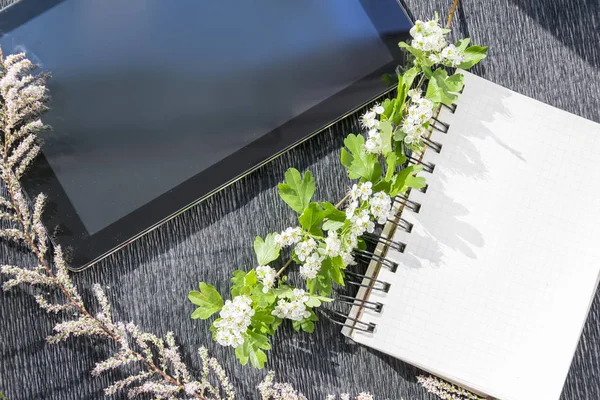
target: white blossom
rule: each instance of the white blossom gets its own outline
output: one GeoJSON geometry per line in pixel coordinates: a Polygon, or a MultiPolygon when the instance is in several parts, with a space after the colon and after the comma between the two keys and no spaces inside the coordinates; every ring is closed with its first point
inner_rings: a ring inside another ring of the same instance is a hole
{"type": "Polygon", "coordinates": [[[337,232],[333,231],[329,231],[328,236],[325,240],[326,247],[325,250],[326,255],[330,257],[336,257],[340,254],[342,246],[341,240],[339,238],[337,232]]]}
{"type": "Polygon", "coordinates": [[[374,223],[370,219],[369,214],[367,210],[362,210],[359,214],[354,216],[351,220],[352,224],[351,231],[353,233],[357,236],[359,236],[366,232],[372,233],[374,230],[374,223]]]}
{"type": "Polygon", "coordinates": [[[379,126],[379,122],[377,119],[377,113],[373,110],[371,110],[362,115],[361,119],[361,123],[365,128],[370,129],[374,128],[379,126]]]}
{"type": "Polygon", "coordinates": [[[370,211],[373,216],[379,224],[384,224],[387,220],[393,214],[392,209],[392,202],[390,197],[385,192],[381,191],[374,194],[369,202],[370,206],[370,211]]]}
{"type": "Polygon", "coordinates": [[[443,60],[447,61],[452,67],[456,67],[462,63],[464,59],[464,54],[459,50],[452,44],[450,44],[441,51],[440,56],[443,60]]]}
{"type": "Polygon", "coordinates": [[[358,206],[358,201],[354,200],[355,201],[352,201],[347,205],[345,210],[346,216],[347,219],[351,219],[354,215],[354,213],[356,209],[358,206]]]}
{"type": "Polygon", "coordinates": [[[290,246],[297,243],[302,237],[302,229],[298,227],[289,227],[283,231],[279,234],[276,234],[274,239],[276,244],[277,244],[281,247],[285,247],[290,246]]]}
{"type": "Polygon", "coordinates": [[[440,52],[447,44],[442,28],[435,20],[424,22],[417,20],[409,33],[413,38],[411,45],[413,48],[427,52],[431,51],[436,52],[440,52]]]}
{"type": "Polygon", "coordinates": [[[382,154],[384,148],[384,144],[379,131],[375,129],[369,130],[369,134],[364,146],[367,152],[373,154],[382,154]]]}
{"type": "Polygon", "coordinates": [[[296,321],[300,321],[311,316],[310,312],[306,309],[305,302],[309,300],[309,296],[301,289],[294,289],[292,297],[289,299],[280,299],[271,314],[277,317],[284,319],[288,319],[296,321]]]}
{"type": "Polygon", "coordinates": [[[372,182],[365,182],[358,185],[354,184],[351,189],[350,194],[351,200],[355,200],[360,199],[364,201],[368,200],[368,199],[372,192],[372,182]]]}
{"type": "Polygon", "coordinates": [[[408,93],[410,100],[407,110],[407,115],[400,128],[405,133],[404,142],[410,146],[418,146],[422,145],[422,139],[428,132],[424,125],[433,118],[434,108],[434,104],[431,100],[422,97],[422,92],[416,89],[412,89],[408,93]]]}
{"type": "Polygon", "coordinates": [[[242,334],[246,332],[251,322],[251,317],[255,314],[251,306],[252,302],[249,296],[241,295],[233,298],[233,300],[227,300],[219,314],[221,319],[214,322],[213,324],[217,329],[215,336],[216,341],[223,346],[231,346],[235,348],[244,343],[242,334]]]}
{"type": "Polygon", "coordinates": [[[266,293],[274,286],[276,273],[274,269],[267,265],[268,266],[260,266],[256,268],[256,275],[259,280],[263,285],[263,292],[266,293]]]}
{"type": "Polygon", "coordinates": [[[324,257],[319,254],[319,253],[315,251],[306,258],[305,263],[300,266],[299,271],[301,276],[305,279],[314,279],[321,268],[324,257]]]}
{"type": "Polygon", "coordinates": [[[305,261],[308,256],[317,248],[317,244],[315,240],[311,238],[309,238],[297,244],[294,250],[296,255],[300,261],[305,261]]]}
{"type": "Polygon", "coordinates": [[[379,104],[377,104],[373,107],[373,111],[377,114],[379,115],[383,113],[385,110],[383,106],[379,104]]]}
{"type": "Polygon", "coordinates": [[[356,265],[356,262],[351,252],[342,252],[341,255],[344,265],[347,266],[356,265]]]}
{"type": "Polygon", "coordinates": [[[350,232],[350,234],[346,235],[342,241],[344,246],[345,250],[349,252],[353,250],[358,244],[358,235],[354,234],[355,233],[350,232]]]}

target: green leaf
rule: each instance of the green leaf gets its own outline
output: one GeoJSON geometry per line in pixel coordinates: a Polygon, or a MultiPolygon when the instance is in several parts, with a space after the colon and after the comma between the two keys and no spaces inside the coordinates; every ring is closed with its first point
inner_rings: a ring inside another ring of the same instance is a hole
{"type": "Polygon", "coordinates": [[[393,128],[390,122],[386,121],[381,121],[379,125],[380,136],[383,144],[382,153],[385,155],[392,151],[392,134],[393,128]]]}
{"type": "Polygon", "coordinates": [[[464,57],[463,62],[458,67],[465,70],[470,68],[479,62],[486,57],[487,53],[487,46],[469,46],[464,52],[464,57]]]}
{"type": "Polygon", "coordinates": [[[270,311],[256,311],[251,320],[251,326],[259,332],[265,334],[274,334],[276,327],[274,330],[273,325],[275,321],[275,317],[270,314],[270,311]]]}
{"type": "Polygon", "coordinates": [[[322,236],[322,232],[320,228],[328,212],[322,208],[319,204],[315,202],[311,202],[305,209],[303,213],[297,218],[303,228],[309,232],[314,235],[322,236]]]}
{"type": "Polygon", "coordinates": [[[387,168],[385,178],[383,178],[387,181],[389,181],[394,175],[397,164],[396,165],[397,157],[395,153],[388,153],[386,157],[386,164],[387,168]]]}
{"type": "Polygon", "coordinates": [[[390,192],[391,184],[393,182],[384,179],[380,181],[372,187],[373,192],[377,192],[382,191],[386,193],[390,192]]]}
{"type": "Polygon", "coordinates": [[[250,348],[248,344],[247,344],[245,340],[243,344],[236,347],[235,352],[236,357],[240,362],[242,365],[246,365],[248,362],[249,358],[250,348]]]}
{"type": "Polygon", "coordinates": [[[414,56],[418,64],[419,64],[425,67],[429,67],[433,65],[433,63],[426,55],[423,51],[416,49],[404,42],[400,42],[398,46],[405,49],[409,52],[414,56]]]}
{"type": "Polygon", "coordinates": [[[253,269],[247,273],[243,271],[239,270],[234,271],[231,281],[233,285],[231,289],[231,295],[234,297],[240,295],[250,295],[257,282],[255,270],[253,269]]]}
{"type": "Polygon", "coordinates": [[[422,177],[414,176],[423,169],[423,165],[412,165],[407,167],[401,171],[397,174],[390,190],[389,195],[393,197],[399,194],[404,193],[409,187],[418,188],[423,188],[426,184],[426,180],[422,177]]]}
{"type": "Polygon", "coordinates": [[[347,168],[350,179],[356,179],[361,178],[367,181],[376,182],[381,175],[381,166],[375,155],[367,153],[364,148],[365,138],[361,135],[349,134],[344,141],[346,148],[342,149],[341,160],[343,165],[347,168]]]}
{"type": "Polygon", "coordinates": [[[321,270],[314,279],[307,280],[307,287],[311,295],[318,293],[326,296],[331,294],[332,290],[332,285],[331,278],[329,273],[324,273],[322,266],[321,270]]]}
{"type": "Polygon", "coordinates": [[[381,114],[383,115],[388,119],[390,119],[392,112],[393,111],[396,104],[396,99],[385,99],[381,104],[385,111],[381,114]]]}
{"type": "Polygon", "coordinates": [[[251,363],[255,368],[262,369],[267,360],[267,355],[261,350],[270,350],[271,347],[268,341],[268,337],[266,335],[248,330],[244,335],[245,338],[244,345],[247,345],[247,352],[251,363]]]}
{"type": "Polygon", "coordinates": [[[405,163],[407,159],[404,146],[404,143],[405,142],[401,141],[395,145],[395,153],[397,158],[396,163],[397,166],[401,166],[405,163]]]}
{"type": "Polygon", "coordinates": [[[298,332],[300,331],[301,327],[301,322],[299,321],[293,320],[292,322],[292,326],[295,331],[298,332]]]}
{"type": "Polygon", "coordinates": [[[322,227],[323,230],[330,231],[336,231],[342,228],[344,224],[344,222],[332,220],[329,220],[325,221],[322,227]]]}
{"type": "Polygon", "coordinates": [[[293,295],[293,289],[290,287],[286,285],[279,285],[279,287],[272,290],[276,297],[281,298],[291,298],[293,295]]]}
{"type": "Polygon", "coordinates": [[[346,219],[346,215],[345,212],[338,209],[332,204],[329,202],[322,202],[321,207],[327,212],[326,216],[327,220],[323,223],[322,228],[324,230],[332,230],[336,231],[342,227],[346,219]]]}
{"type": "Polygon", "coordinates": [[[328,256],[323,262],[320,270],[315,278],[307,280],[307,286],[311,295],[319,294],[326,296],[330,295],[332,291],[332,280],[340,285],[344,285],[343,274],[341,270],[344,266],[341,257],[329,258],[328,256]]]}
{"type": "Polygon", "coordinates": [[[338,221],[345,221],[346,217],[346,215],[344,211],[340,210],[333,205],[332,203],[328,202],[321,202],[321,207],[325,210],[327,211],[327,217],[328,219],[332,219],[338,221]]]}
{"type": "Polygon", "coordinates": [[[244,279],[245,285],[248,286],[252,286],[256,285],[257,282],[256,273],[254,269],[251,269],[246,275],[244,279]]]}
{"type": "Polygon", "coordinates": [[[458,41],[455,45],[456,49],[461,52],[465,51],[467,47],[470,42],[470,38],[465,38],[463,39],[458,41]]]}
{"type": "Polygon", "coordinates": [[[334,299],[322,296],[311,295],[306,303],[305,301],[306,306],[310,307],[311,308],[318,307],[324,302],[332,302],[333,300],[334,299]]]}
{"type": "Polygon", "coordinates": [[[201,281],[199,285],[201,291],[191,291],[188,296],[189,300],[194,304],[198,306],[191,316],[192,319],[207,319],[215,313],[220,311],[224,304],[221,296],[214,287],[201,281]]]}
{"type": "Polygon", "coordinates": [[[398,85],[398,89],[395,107],[392,114],[392,119],[395,125],[399,125],[402,119],[403,113],[403,109],[408,93],[412,86],[414,81],[420,70],[416,67],[413,67],[405,72],[404,74],[398,77],[399,81],[398,85]]]}
{"type": "Polygon", "coordinates": [[[258,308],[264,308],[269,306],[273,304],[276,299],[275,294],[271,291],[264,293],[262,289],[264,285],[256,285],[252,291],[251,299],[253,303],[257,305],[258,308]]]}
{"type": "Polygon", "coordinates": [[[357,248],[361,250],[366,250],[367,246],[366,247],[366,242],[361,238],[359,238],[357,248]]]}
{"type": "Polygon", "coordinates": [[[278,189],[280,197],[295,211],[299,214],[303,212],[310,202],[315,190],[315,183],[313,175],[310,171],[306,171],[303,177],[298,170],[294,168],[289,168],[285,174],[285,182],[278,185],[278,189]]]}
{"type": "Polygon", "coordinates": [[[344,275],[342,271],[345,267],[343,260],[341,256],[338,256],[330,259],[330,264],[328,265],[329,269],[329,273],[332,281],[340,285],[344,286],[344,275]]]}
{"type": "Polygon", "coordinates": [[[280,247],[275,242],[276,233],[271,233],[266,236],[265,241],[259,236],[256,237],[254,243],[254,249],[257,259],[258,264],[261,266],[267,265],[271,262],[279,258],[280,251],[280,247]]]}
{"type": "Polygon", "coordinates": [[[439,68],[434,71],[429,83],[425,97],[435,103],[441,103],[451,105],[458,97],[458,92],[462,89],[464,76],[460,74],[456,74],[449,78],[446,70],[442,68],[439,68]]]}
{"type": "Polygon", "coordinates": [[[305,319],[300,322],[301,326],[301,329],[305,332],[309,333],[313,333],[315,328],[315,326],[314,322],[313,322],[308,319],[305,319]]]}

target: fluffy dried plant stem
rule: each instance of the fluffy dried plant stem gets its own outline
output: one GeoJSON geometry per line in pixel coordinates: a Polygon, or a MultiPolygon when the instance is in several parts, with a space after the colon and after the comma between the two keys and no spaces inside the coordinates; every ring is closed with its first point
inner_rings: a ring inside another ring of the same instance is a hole
{"type": "Polygon", "coordinates": [[[35,296],[38,305],[49,313],[57,313],[68,310],[75,311],[75,319],[59,323],[54,327],[55,334],[47,338],[49,343],[56,343],[73,336],[95,336],[111,339],[120,347],[120,351],[114,356],[96,365],[93,375],[134,362],[141,364],[143,371],[117,382],[104,390],[107,396],[127,388],[129,397],[145,394],[150,394],[159,399],[191,398],[202,399],[234,399],[235,394],[223,370],[216,360],[208,357],[206,349],[202,348],[199,353],[204,365],[203,375],[199,381],[192,378],[184,364],[170,332],[164,340],[146,332],[141,332],[135,325],[113,322],[108,300],[99,285],[94,285],[94,292],[101,310],[95,316],[89,311],[69,276],[61,248],[57,246],[51,258],[48,253],[48,237],[41,220],[45,199],[42,193],[35,199],[33,209],[27,202],[20,180],[39,152],[40,146],[38,135],[47,128],[40,120],[41,114],[47,110],[48,92],[46,86],[47,74],[32,74],[37,66],[32,63],[21,53],[4,58],[0,50],[0,175],[8,193],[8,198],[0,196],[0,219],[8,226],[0,229],[0,237],[25,245],[35,256],[38,265],[33,269],[7,265],[1,267],[1,273],[12,278],[2,284],[4,291],[21,284],[54,288],[64,296],[65,303],[52,303],[40,294],[35,296]],[[220,383],[215,387],[209,383],[209,372],[220,383]]]}

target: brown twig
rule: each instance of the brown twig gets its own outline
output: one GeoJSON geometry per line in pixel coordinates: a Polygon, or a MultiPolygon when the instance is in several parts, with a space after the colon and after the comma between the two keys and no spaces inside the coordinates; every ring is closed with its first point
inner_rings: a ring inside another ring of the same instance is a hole
{"type": "Polygon", "coordinates": [[[453,18],[459,2],[459,0],[454,0],[452,4],[448,14],[446,28],[450,28],[453,18]]]}

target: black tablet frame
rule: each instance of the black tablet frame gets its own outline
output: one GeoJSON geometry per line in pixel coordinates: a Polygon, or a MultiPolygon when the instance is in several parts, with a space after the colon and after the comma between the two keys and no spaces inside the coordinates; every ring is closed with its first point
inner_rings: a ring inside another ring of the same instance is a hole
{"type": "MultiPolygon", "coordinates": [[[[24,184],[26,191],[32,195],[43,192],[48,196],[48,205],[43,221],[53,234],[53,243],[62,245],[71,255],[71,269],[76,272],[85,269],[192,207],[272,160],[295,146],[316,135],[375,99],[394,89],[396,85],[385,87],[380,78],[385,74],[394,73],[397,66],[404,62],[404,54],[398,46],[398,42],[408,39],[408,32],[382,33],[380,21],[389,22],[391,16],[398,15],[398,22],[401,18],[413,20],[398,0],[359,0],[393,57],[391,62],[246,146],[191,178],[94,234],[90,236],[43,154],[39,158],[25,179],[24,184]]],[[[0,37],[29,20],[65,0],[23,0],[0,12],[0,37]]]]}

